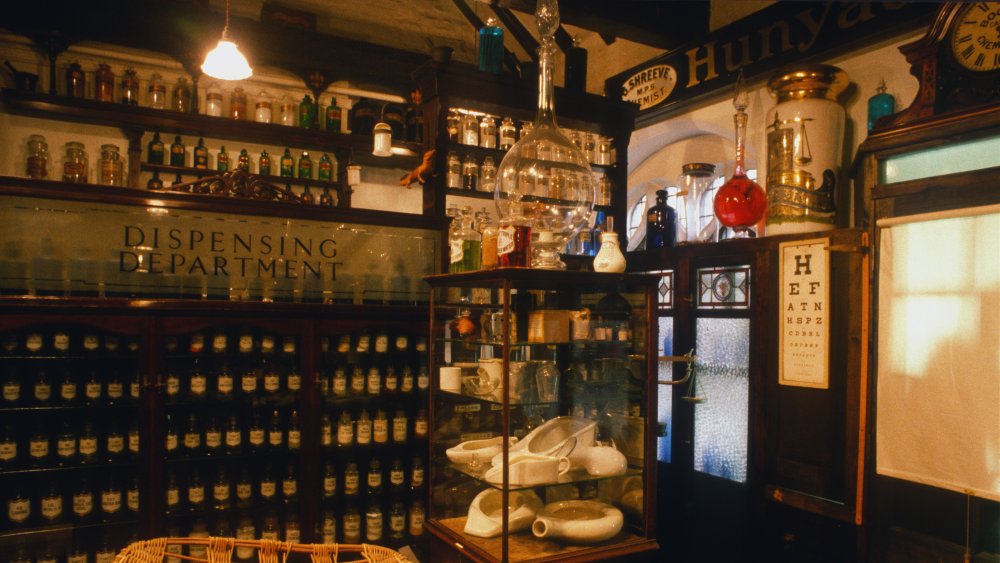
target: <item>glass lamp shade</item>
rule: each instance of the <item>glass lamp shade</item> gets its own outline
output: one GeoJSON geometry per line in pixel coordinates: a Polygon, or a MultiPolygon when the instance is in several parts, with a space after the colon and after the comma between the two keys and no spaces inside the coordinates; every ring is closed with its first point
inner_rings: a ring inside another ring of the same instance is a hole
{"type": "Polygon", "coordinates": [[[236,44],[228,39],[222,38],[214,49],[208,53],[201,69],[206,75],[223,80],[242,80],[252,76],[252,70],[245,57],[239,50],[236,44]]]}
{"type": "Polygon", "coordinates": [[[380,122],[375,125],[373,131],[374,139],[373,156],[387,157],[391,156],[392,129],[386,122],[380,122]]]}
{"type": "Polygon", "coordinates": [[[537,122],[531,133],[519,140],[507,153],[498,167],[495,199],[501,223],[523,218],[531,228],[532,267],[544,269],[566,269],[558,254],[570,239],[589,221],[594,204],[596,183],[586,155],[549,120],[543,118],[537,122]]]}
{"type": "Polygon", "coordinates": [[[347,182],[349,186],[355,186],[360,185],[361,181],[361,166],[357,164],[349,164],[346,169],[347,171],[347,182]]]}

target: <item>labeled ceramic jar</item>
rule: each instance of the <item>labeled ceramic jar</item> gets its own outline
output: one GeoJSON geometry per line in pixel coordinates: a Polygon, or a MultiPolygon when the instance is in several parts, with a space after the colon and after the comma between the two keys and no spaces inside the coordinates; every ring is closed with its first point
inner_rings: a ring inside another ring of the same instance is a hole
{"type": "Polygon", "coordinates": [[[768,89],[777,99],[777,105],[767,113],[765,133],[767,156],[766,188],[768,205],[766,229],[768,235],[800,233],[833,229],[835,225],[835,195],[838,189],[838,172],[844,141],[845,111],[835,100],[850,85],[847,74],[837,67],[811,63],[775,75],[768,82],[768,89]]]}

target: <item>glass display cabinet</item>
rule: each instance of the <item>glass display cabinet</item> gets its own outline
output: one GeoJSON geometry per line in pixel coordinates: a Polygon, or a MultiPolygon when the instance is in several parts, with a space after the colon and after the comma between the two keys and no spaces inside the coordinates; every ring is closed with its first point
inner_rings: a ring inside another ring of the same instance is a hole
{"type": "Polygon", "coordinates": [[[431,321],[430,505],[426,524],[436,561],[602,560],[656,549],[653,508],[655,500],[655,394],[649,354],[655,353],[655,276],[510,269],[426,277],[432,288],[431,321]]]}

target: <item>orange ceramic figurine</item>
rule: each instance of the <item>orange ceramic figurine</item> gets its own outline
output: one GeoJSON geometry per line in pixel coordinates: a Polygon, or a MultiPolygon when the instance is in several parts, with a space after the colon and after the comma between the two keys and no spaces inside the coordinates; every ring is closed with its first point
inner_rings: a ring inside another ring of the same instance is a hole
{"type": "Polygon", "coordinates": [[[436,151],[433,148],[424,153],[421,164],[405,175],[399,180],[399,185],[409,188],[415,182],[422,184],[425,183],[433,168],[433,157],[436,151]]]}

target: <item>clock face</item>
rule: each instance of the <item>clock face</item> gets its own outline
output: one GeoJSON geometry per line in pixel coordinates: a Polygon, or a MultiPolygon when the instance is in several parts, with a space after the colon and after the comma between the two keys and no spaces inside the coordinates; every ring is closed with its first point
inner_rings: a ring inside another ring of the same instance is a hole
{"type": "Polygon", "coordinates": [[[951,34],[951,52],[958,63],[967,69],[978,72],[988,72],[1000,69],[1000,2],[976,2],[965,6],[958,12],[951,34]]]}

